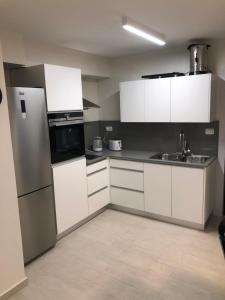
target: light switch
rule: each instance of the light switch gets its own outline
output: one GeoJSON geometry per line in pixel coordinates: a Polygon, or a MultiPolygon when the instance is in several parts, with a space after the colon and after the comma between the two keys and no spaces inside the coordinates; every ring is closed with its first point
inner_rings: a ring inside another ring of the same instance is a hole
{"type": "Polygon", "coordinates": [[[214,135],[214,128],[206,128],[205,131],[205,135],[214,135]]]}
{"type": "Polygon", "coordinates": [[[113,127],[111,126],[106,126],[105,129],[105,131],[110,132],[114,131],[113,130],[113,127]]]}

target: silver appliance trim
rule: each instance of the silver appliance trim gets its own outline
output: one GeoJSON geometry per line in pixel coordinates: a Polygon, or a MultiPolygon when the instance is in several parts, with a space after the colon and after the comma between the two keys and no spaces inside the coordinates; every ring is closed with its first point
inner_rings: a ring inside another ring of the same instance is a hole
{"type": "Polygon", "coordinates": [[[65,126],[70,125],[83,124],[84,122],[84,120],[82,119],[73,119],[75,120],[67,121],[50,121],[49,123],[49,127],[58,126],[65,126]]]}

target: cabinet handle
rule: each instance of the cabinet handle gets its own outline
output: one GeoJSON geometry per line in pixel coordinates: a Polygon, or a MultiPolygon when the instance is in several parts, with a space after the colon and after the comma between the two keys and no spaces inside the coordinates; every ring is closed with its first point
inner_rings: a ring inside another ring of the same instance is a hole
{"type": "Polygon", "coordinates": [[[3,99],[1,88],[0,90],[0,105],[2,102],[2,97],[3,99]]]}

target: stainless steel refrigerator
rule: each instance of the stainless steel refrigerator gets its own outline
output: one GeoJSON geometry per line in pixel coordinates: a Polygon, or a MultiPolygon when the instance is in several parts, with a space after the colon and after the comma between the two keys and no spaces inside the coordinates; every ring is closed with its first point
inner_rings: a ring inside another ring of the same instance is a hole
{"type": "Polygon", "coordinates": [[[56,241],[56,232],[55,211],[51,169],[50,149],[44,89],[38,88],[24,88],[16,87],[7,89],[10,116],[12,140],[16,178],[20,218],[24,258],[25,264],[55,245],[56,241]]]}

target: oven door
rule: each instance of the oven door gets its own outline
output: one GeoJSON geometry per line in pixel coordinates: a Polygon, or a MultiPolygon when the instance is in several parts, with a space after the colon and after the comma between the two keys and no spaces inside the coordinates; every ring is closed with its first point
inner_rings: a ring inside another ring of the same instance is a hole
{"type": "Polygon", "coordinates": [[[61,122],[50,124],[49,129],[50,136],[51,158],[51,163],[55,163],[71,159],[85,154],[84,131],[84,126],[83,122],[74,122],[64,121],[66,122],[61,122]]]}

